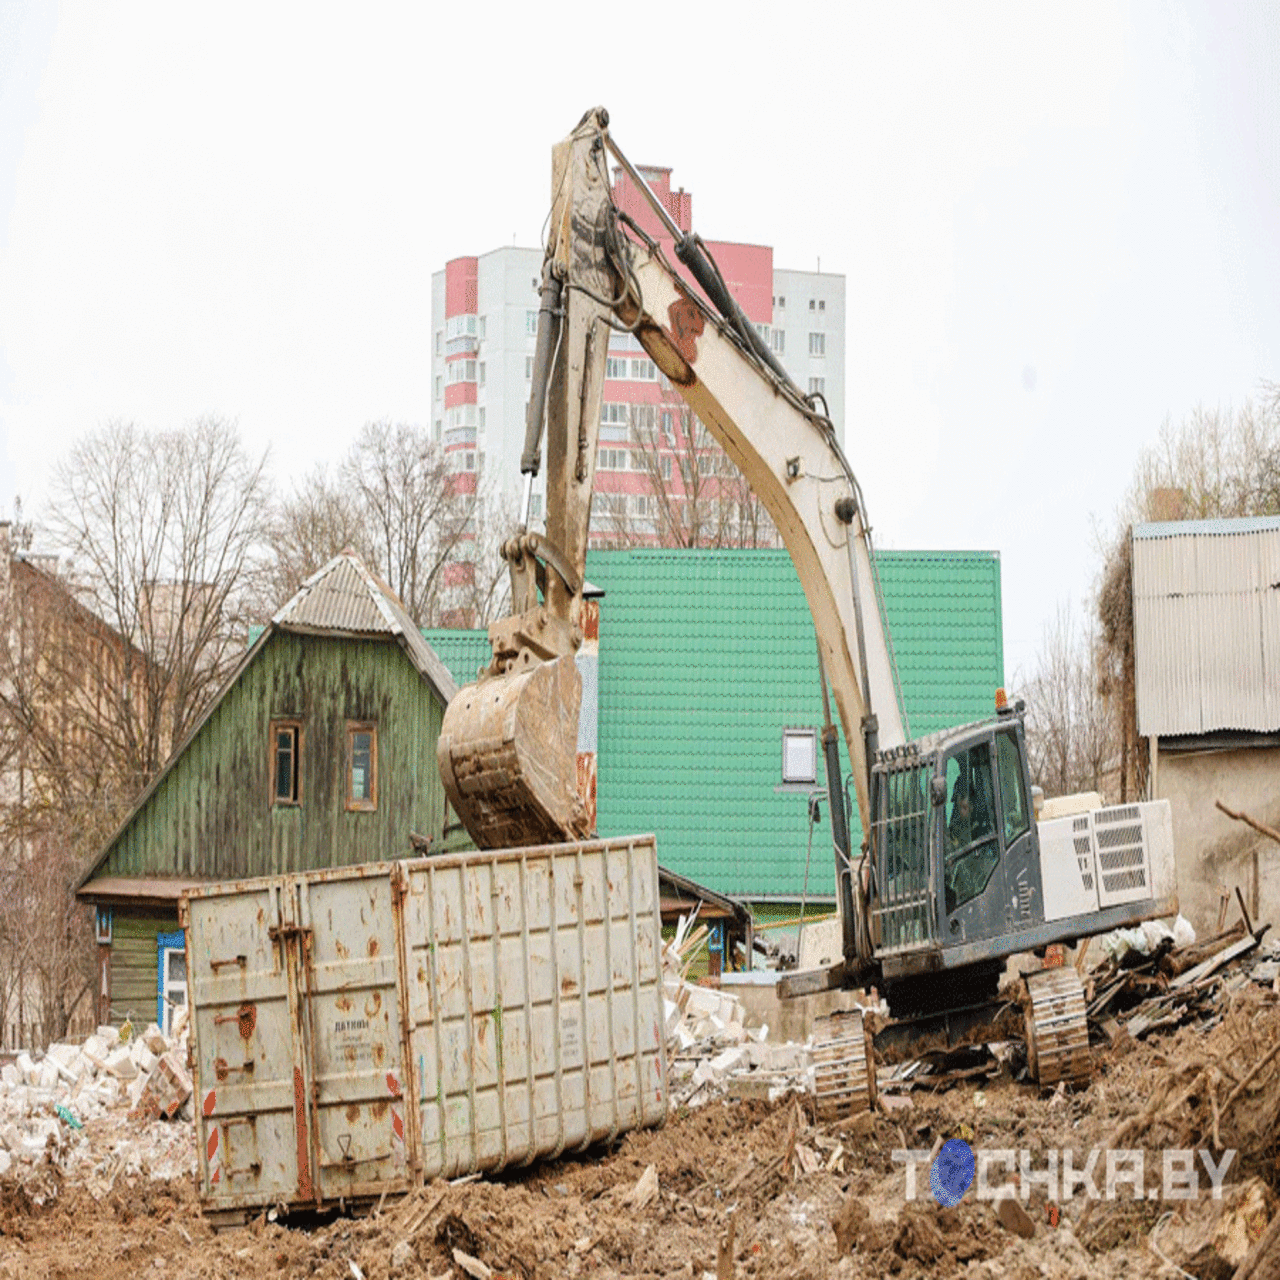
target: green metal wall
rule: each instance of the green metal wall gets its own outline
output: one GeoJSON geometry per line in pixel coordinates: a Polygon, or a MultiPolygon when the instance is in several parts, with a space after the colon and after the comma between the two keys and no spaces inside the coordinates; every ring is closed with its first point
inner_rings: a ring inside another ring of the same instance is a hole
{"type": "Polygon", "coordinates": [[[358,640],[275,632],[111,848],[97,875],[173,876],[231,879],[406,856],[409,830],[435,837],[438,848],[459,840],[441,841],[446,803],[434,756],[443,710],[432,691],[394,640],[358,640]],[[378,798],[374,812],[345,811],[346,722],[375,721],[378,728],[378,798]],[[271,806],[271,720],[294,718],[302,722],[300,806],[271,806]]]}
{"type": "MultiPolygon", "coordinates": [[[[791,561],[784,550],[592,551],[586,575],[607,594],[601,603],[599,679],[598,824],[601,835],[655,832],[661,864],[731,896],[757,899],[798,898],[805,890],[805,864],[809,857],[808,896],[824,898],[835,895],[828,806],[810,844],[805,795],[779,794],[782,727],[820,725],[822,713],[812,621],[791,561]]],[[[1003,681],[1000,563],[997,552],[890,551],[875,556],[912,736],[917,736],[991,715],[995,690],[1003,681]]],[[[470,682],[489,652],[483,631],[424,632],[460,684],[470,682]]]]}
{"type": "MultiPolygon", "coordinates": [[[[812,621],[798,579],[786,551],[593,552],[587,574],[607,592],[601,608],[598,821],[602,836],[653,830],[662,864],[722,892],[745,898],[798,897],[806,888],[810,897],[835,894],[828,806],[810,844],[805,795],[780,792],[782,727],[821,725],[822,713],[812,621]]],[[[999,558],[988,552],[887,552],[876,557],[913,736],[990,715],[1003,670],[999,558]]]]}

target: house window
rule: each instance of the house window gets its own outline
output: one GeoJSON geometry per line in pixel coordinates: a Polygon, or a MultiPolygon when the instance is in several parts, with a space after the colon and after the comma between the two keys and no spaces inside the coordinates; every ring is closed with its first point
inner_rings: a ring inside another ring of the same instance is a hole
{"type": "Polygon", "coordinates": [[[825,378],[821,377],[811,377],[808,381],[810,394],[825,394],[825,378]]]}
{"type": "Polygon", "coordinates": [[[435,353],[438,357],[442,352],[443,331],[437,330],[435,334],[435,353]]]}
{"type": "Polygon", "coordinates": [[[180,930],[173,933],[157,934],[157,1024],[165,1036],[171,1035],[175,1017],[187,1004],[187,975],[184,932],[180,930]]]}
{"type": "Polygon", "coordinates": [[[663,481],[670,482],[672,478],[672,459],[670,454],[663,454],[660,459],[661,474],[663,481]]]}
{"type": "Polygon", "coordinates": [[[811,332],[809,335],[809,352],[810,356],[825,356],[825,334],[818,332],[811,332]]]}
{"type": "Polygon", "coordinates": [[[818,302],[818,311],[825,311],[825,300],[821,298],[818,302]]]}
{"type": "Polygon", "coordinates": [[[346,806],[348,810],[374,810],[377,804],[377,729],[372,723],[347,723],[347,791],[346,806]]]}
{"type": "Polygon", "coordinates": [[[274,721],[271,726],[272,794],[272,805],[296,805],[300,803],[300,759],[301,725],[295,721],[274,721]]]}
{"type": "Polygon", "coordinates": [[[526,333],[531,336],[537,334],[538,310],[530,310],[526,312],[526,333]]]}
{"type": "Polygon", "coordinates": [[[785,785],[811,785],[817,782],[817,731],[812,728],[784,728],[782,742],[782,780],[785,785]]]}
{"type": "Polygon", "coordinates": [[[533,370],[533,356],[527,356],[525,363],[525,379],[531,379],[533,370]]]}

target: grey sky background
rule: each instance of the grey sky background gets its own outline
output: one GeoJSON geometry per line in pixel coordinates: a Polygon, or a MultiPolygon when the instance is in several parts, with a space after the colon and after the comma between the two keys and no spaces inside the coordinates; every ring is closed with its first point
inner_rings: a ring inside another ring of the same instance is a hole
{"type": "Polygon", "coordinates": [[[615,136],[634,162],[669,165],[694,198],[694,225],[705,237],[771,244],[777,266],[847,275],[847,450],[861,478],[881,547],[995,549],[1002,555],[1007,676],[1026,677],[1056,608],[1069,602],[1079,620],[1099,562],[1094,530],[1109,527],[1140,449],[1197,405],[1237,406],[1280,373],[1280,7],[1270,3],[897,4],[691,5],[663,12],[599,6],[584,17],[533,5],[110,4],[0,0],[0,507],[39,512],[51,464],[79,434],[116,418],[173,426],[210,412],[237,420],[249,444],[269,449],[281,486],[343,453],[363,422],[377,418],[430,421],[430,275],[452,257],[538,241],[548,201],[550,148],[593,103],[609,107],[615,136]]]}

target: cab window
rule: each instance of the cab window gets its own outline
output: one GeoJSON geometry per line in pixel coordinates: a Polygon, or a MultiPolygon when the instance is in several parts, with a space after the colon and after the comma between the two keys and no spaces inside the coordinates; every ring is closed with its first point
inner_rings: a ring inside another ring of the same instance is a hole
{"type": "Polygon", "coordinates": [[[946,821],[944,871],[946,910],[948,915],[981,894],[986,888],[999,861],[999,850],[995,831],[990,744],[982,742],[948,759],[946,769],[948,796],[945,808],[946,821]]]}
{"type": "Polygon", "coordinates": [[[1030,826],[1020,754],[1014,732],[1003,731],[996,734],[997,769],[999,774],[1002,824],[1006,848],[1028,831],[1030,826]]]}

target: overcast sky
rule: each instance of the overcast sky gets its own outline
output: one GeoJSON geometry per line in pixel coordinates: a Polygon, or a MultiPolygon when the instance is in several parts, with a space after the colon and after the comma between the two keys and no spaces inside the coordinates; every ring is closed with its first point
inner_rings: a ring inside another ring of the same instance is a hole
{"type": "Polygon", "coordinates": [[[282,487],[317,462],[337,459],[366,420],[429,421],[430,275],[452,257],[538,241],[548,199],[549,149],[593,103],[609,107],[614,135],[634,162],[672,166],[674,182],[694,192],[694,226],[707,238],[773,244],[776,266],[847,275],[847,451],[860,475],[881,547],[994,549],[1002,555],[1006,674],[1027,676],[1054,610],[1069,602],[1080,618],[1098,566],[1094,527],[1109,524],[1142,446],[1197,405],[1237,406],[1280,373],[1280,8],[1273,3],[965,4],[592,6],[590,12],[533,5],[81,3],[0,0],[0,506],[39,510],[50,464],[79,434],[116,418],[176,426],[209,412],[237,419],[249,443],[269,448],[282,487]]]}

